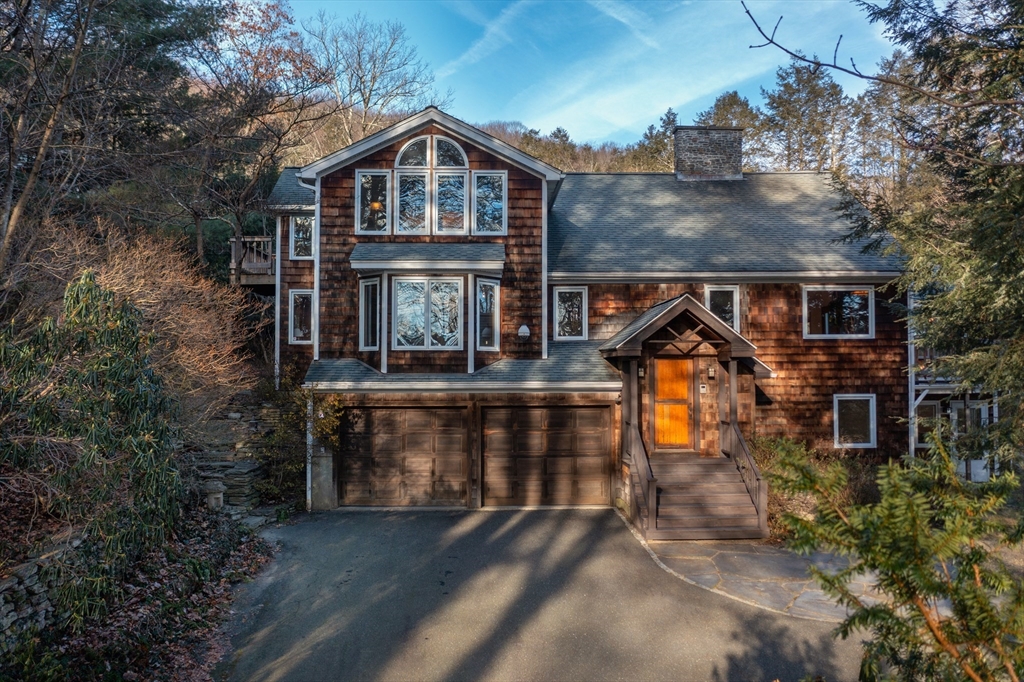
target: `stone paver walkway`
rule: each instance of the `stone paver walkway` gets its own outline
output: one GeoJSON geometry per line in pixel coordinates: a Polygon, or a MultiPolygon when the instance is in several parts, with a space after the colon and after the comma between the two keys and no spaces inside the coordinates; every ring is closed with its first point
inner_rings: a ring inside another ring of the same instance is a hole
{"type": "MultiPolygon", "coordinates": [[[[785,549],[752,540],[728,540],[724,541],[653,541],[645,544],[654,559],[663,569],[687,582],[751,605],[791,616],[826,622],[841,622],[848,613],[824,594],[809,572],[810,564],[826,571],[835,571],[847,566],[846,559],[824,552],[805,557],[785,549]]],[[[874,591],[872,579],[866,577],[850,584],[853,592],[870,602],[881,601],[881,595],[874,591]]]]}

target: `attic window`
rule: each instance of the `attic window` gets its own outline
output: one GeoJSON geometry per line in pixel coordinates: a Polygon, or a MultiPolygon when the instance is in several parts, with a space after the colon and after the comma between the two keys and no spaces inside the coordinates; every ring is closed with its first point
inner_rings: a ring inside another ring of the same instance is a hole
{"type": "Polygon", "coordinates": [[[428,147],[428,138],[423,137],[415,140],[406,145],[399,156],[397,165],[403,167],[428,167],[427,153],[428,147]]]}

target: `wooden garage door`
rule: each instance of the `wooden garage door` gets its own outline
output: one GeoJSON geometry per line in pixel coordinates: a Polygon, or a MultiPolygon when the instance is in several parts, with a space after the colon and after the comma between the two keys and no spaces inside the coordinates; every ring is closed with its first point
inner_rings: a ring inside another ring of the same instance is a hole
{"type": "Polygon", "coordinates": [[[483,411],[483,504],[488,505],[527,505],[610,504],[609,468],[611,461],[611,412],[605,407],[491,408],[483,411]]]}
{"type": "Polygon", "coordinates": [[[346,412],[339,466],[339,501],[341,505],[464,505],[468,501],[467,412],[465,408],[434,409],[416,408],[368,408],[346,412]]]}

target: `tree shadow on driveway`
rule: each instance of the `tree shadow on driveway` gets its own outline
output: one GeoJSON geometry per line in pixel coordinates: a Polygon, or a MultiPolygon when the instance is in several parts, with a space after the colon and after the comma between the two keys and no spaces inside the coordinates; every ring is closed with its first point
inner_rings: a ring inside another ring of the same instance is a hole
{"type": "Polygon", "coordinates": [[[265,536],[280,543],[280,552],[270,568],[254,582],[240,589],[230,630],[235,651],[219,668],[218,676],[232,680],[269,680],[670,679],[789,679],[821,673],[831,680],[855,679],[860,648],[854,643],[833,644],[827,624],[789,618],[734,602],[678,580],[656,566],[612,510],[485,511],[337,511],[306,517],[294,525],[266,530],[265,536]]]}

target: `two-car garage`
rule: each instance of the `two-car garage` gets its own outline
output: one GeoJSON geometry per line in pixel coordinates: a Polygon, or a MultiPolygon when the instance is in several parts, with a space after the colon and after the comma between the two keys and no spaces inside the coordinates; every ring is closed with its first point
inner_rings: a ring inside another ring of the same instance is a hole
{"type": "Polygon", "coordinates": [[[444,407],[370,407],[346,410],[340,451],[335,454],[339,505],[419,506],[423,505],[470,506],[473,474],[479,472],[482,505],[489,506],[608,505],[611,501],[610,479],[612,464],[612,411],[610,406],[481,406],[472,429],[473,408],[464,406],[444,407]]]}

